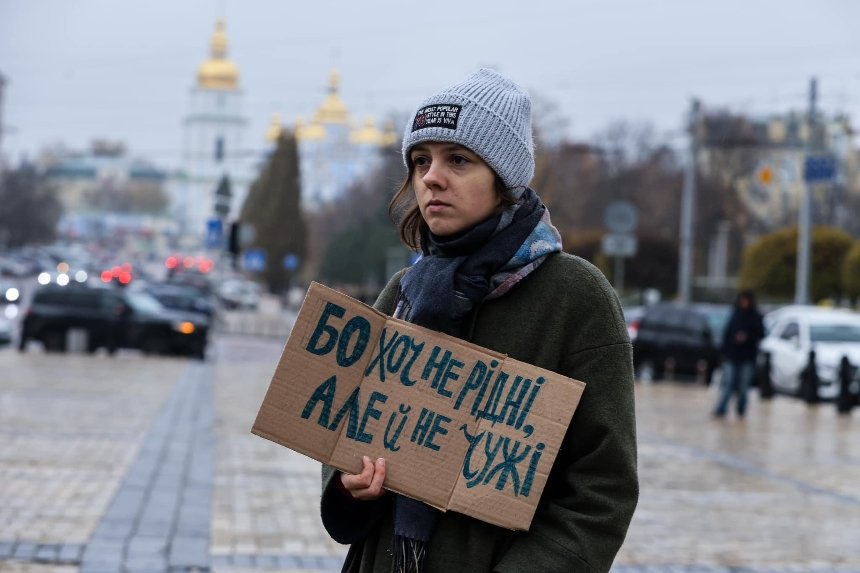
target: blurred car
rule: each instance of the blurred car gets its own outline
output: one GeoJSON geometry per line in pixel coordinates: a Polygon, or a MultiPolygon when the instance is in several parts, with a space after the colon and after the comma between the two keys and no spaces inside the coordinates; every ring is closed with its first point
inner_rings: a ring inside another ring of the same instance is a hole
{"type": "Polygon", "coordinates": [[[853,366],[860,366],[860,315],[846,310],[809,307],[781,308],[777,317],[770,317],[771,329],[761,343],[759,353],[760,363],[770,360],[770,380],[775,392],[798,396],[802,393],[801,374],[808,364],[810,351],[814,350],[816,370],[819,380],[818,397],[826,400],[835,398],[839,392],[839,368],[842,357],[846,356],[853,366]]]}
{"type": "Polygon", "coordinates": [[[30,340],[40,341],[48,352],[66,352],[70,330],[86,332],[86,351],[93,352],[102,347],[112,354],[119,348],[139,349],[150,354],[178,353],[191,355],[200,359],[205,358],[209,323],[205,316],[198,314],[192,315],[166,309],[148,294],[117,289],[76,286],[61,287],[50,284],[36,291],[30,304],[23,314],[18,348],[25,351],[30,340]]]}
{"type": "Polygon", "coordinates": [[[733,311],[733,306],[729,304],[711,303],[694,303],[690,306],[705,316],[711,328],[715,343],[718,348],[722,345],[722,338],[726,327],[733,311]]]}
{"type": "Polygon", "coordinates": [[[166,308],[202,314],[210,318],[214,315],[215,305],[211,297],[193,287],[167,283],[153,283],[145,286],[142,290],[160,302],[166,308]]]}
{"type": "Polygon", "coordinates": [[[215,290],[211,276],[208,272],[204,273],[193,269],[176,272],[168,272],[166,282],[172,284],[190,287],[194,288],[208,295],[213,294],[215,290]]]}
{"type": "Polygon", "coordinates": [[[30,268],[25,264],[10,256],[0,256],[0,276],[7,276],[17,278],[26,277],[30,271],[30,268]]]}
{"type": "Polygon", "coordinates": [[[811,305],[802,305],[792,304],[790,305],[781,306],[764,314],[763,321],[766,333],[772,330],[779,319],[787,314],[794,314],[820,310],[822,307],[811,305]]]}
{"type": "Polygon", "coordinates": [[[720,347],[722,333],[731,311],[730,305],[706,304],[657,304],[646,308],[639,320],[636,335],[633,341],[633,351],[634,369],[638,379],[642,381],[652,381],[663,378],[667,371],[682,378],[703,378],[705,384],[710,384],[714,372],[721,364],[720,347]]]}
{"type": "Polygon", "coordinates": [[[636,337],[638,333],[639,325],[641,319],[645,311],[646,307],[642,306],[632,306],[630,307],[624,307],[623,312],[628,333],[630,340],[633,341],[636,337]]]}
{"type": "Polygon", "coordinates": [[[261,297],[260,286],[256,283],[250,281],[238,279],[231,279],[225,281],[218,286],[217,291],[217,296],[225,308],[239,310],[257,310],[261,297]]]}
{"type": "Polygon", "coordinates": [[[4,317],[5,316],[0,315],[0,346],[6,345],[11,343],[12,339],[12,325],[10,321],[4,317]]]}

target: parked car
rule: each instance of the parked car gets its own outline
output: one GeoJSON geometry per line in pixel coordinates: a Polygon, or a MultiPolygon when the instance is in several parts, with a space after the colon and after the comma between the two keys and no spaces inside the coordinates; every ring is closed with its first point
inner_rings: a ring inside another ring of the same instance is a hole
{"type": "Polygon", "coordinates": [[[809,311],[814,311],[821,310],[823,307],[812,305],[800,305],[792,304],[788,305],[780,306],[765,313],[763,317],[763,322],[766,334],[771,331],[780,318],[787,314],[792,314],[803,313],[809,311]]]}
{"type": "Polygon", "coordinates": [[[783,308],[771,323],[770,331],[761,343],[759,352],[760,364],[770,359],[770,381],[775,392],[799,396],[802,390],[801,374],[808,364],[810,351],[814,350],[816,370],[819,380],[818,397],[826,400],[833,399],[839,394],[839,382],[838,375],[840,363],[844,355],[855,366],[860,366],[860,315],[846,310],[804,307],[783,308]]]}
{"type": "Polygon", "coordinates": [[[12,326],[10,321],[4,317],[5,316],[0,315],[0,347],[11,343],[12,339],[12,326]]]}
{"type": "Polygon", "coordinates": [[[258,284],[247,280],[237,279],[228,279],[221,283],[217,289],[217,295],[225,308],[239,310],[257,310],[261,297],[261,289],[258,284]]]}
{"type": "Polygon", "coordinates": [[[193,288],[207,295],[212,295],[215,289],[210,275],[194,271],[186,271],[182,272],[169,274],[166,283],[181,286],[193,288]]]}
{"type": "Polygon", "coordinates": [[[631,306],[629,307],[624,307],[623,312],[629,337],[632,342],[637,337],[640,320],[645,311],[646,307],[642,306],[631,306]]]}
{"type": "Polygon", "coordinates": [[[704,304],[681,305],[677,304],[657,304],[646,308],[639,320],[637,332],[633,342],[634,369],[639,380],[650,381],[661,379],[670,370],[675,377],[690,379],[702,378],[706,384],[710,384],[715,370],[720,366],[720,347],[722,333],[731,311],[730,305],[704,304]]]}
{"type": "Polygon", "coordinates": [[[206,316],[168,310],[146,293],[128,291],[121,289],[48,285],[36,291],[22,318],[19,348],[25,351],[30,340],[40,341],[48,352],[66,352],[70,330],[86,332],[87,352],[94,352],[103,346],[111,354],[119,348],[139,349],[151,354],[181,353],[204,359],[209,326],[206,316]]]}
{"type": "Polygon", "coordinates": [[[210,318],[214,315],[215,307],[211,297],[193,287],[167,283],[151,283],[142,288],[142,291],[150,295],[167,308],[187,312],[200,313],[210,318]]]}
{"type": "Polygon", "coordinates": [[[0,256],[0,276],[7,276],[17,278],[27,277],[29,269],[26,265],[7,255],[5,256],[0,256]]]}

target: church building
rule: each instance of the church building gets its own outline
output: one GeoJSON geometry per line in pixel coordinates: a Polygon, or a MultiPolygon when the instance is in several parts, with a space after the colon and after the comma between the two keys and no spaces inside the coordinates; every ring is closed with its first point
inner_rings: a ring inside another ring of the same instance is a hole
{"type": "Polygon", "coordinates": [[[301,117],[297,118],[295,131],[299,149],[303,204],[310,209],[314,209],[340,196],[359,179],[372,173],[379,162],[381,150],[395,144],[398,138],[390,121],[381,130],[377,127],[373,117],[368,115],[360,125],[350,120],[347,108],[340,96],[340,76],[335,70],[329,74],[326,96],[308,121],[301,117]]]}
{"type": "Polygon", "coordinates": [[[173,214],[178,223],[180,233],[190,245],[201,242],[214,220],[220,219],[222,223],[238,214],[254,175],[254,159],[244,151],[243,140],[248,122],[242,111],[242,91],[240,87],[238,66],[228,58],[228,40],[223,20],[218,20],[210,41],[210,56],[198,67],[195,86],[191,89],[189,110],[184,119],[181,170],[173,185],[173,214]],[[223,177],[229,178],[231,192],[226,214],[216,212],[216,190],[223,177]]]}

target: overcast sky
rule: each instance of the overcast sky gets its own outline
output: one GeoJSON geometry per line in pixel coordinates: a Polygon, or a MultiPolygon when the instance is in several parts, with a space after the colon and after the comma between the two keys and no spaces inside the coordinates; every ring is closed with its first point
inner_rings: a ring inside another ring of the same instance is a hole
{"type": "Polygon", "coordinates": [[[860,2],[853,0],[622,0],[409,2],[401,0],[334,1],[240,0],[0,0],[0,71],[8,80],[3,117],[8,127],[1,150],[14,160],[55,142],[81,148],[94,138],[122,139],[135,154],[147,156],[168,167],[177,164],[183,119],[198,65],[207,58],[209,41],[217,16],[226,17],[230,57],[238,65],[249,127],[245,140],[248,148],[263,147],[265,129],[273,112],[279,112],[289,124],[299,115],[309,116],[324,96],[327,74],[335,66],[342,75],[342,96],[354,118],[410,113],[424,97],[486,64],[510,76],[536,96],[558,105],[571,138],[584,139],[618,119],[652,123],[660,132],[673,133],[679,145],[682,119],[693,95],[709,106],[756,114],[806,108],[809,77],[819,77],[820,107],[827,112],[845,111],[860,125],[860,2]]]}

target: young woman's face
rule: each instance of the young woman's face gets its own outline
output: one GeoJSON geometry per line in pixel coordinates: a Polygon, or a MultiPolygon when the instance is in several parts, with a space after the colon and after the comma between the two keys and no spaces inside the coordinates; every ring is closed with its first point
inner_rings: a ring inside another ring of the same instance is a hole
{"type": "Polygon", "coordinates": [[[414,167],[412,185],[421,215],[434,235],[446,236],[468,229],[493,214],[500,205],[501,200],[495,189],[495,173],[483,160],[470,150],[458,144],[445,142],[425,142],[414,146],[409,154],[414,167]]]}

